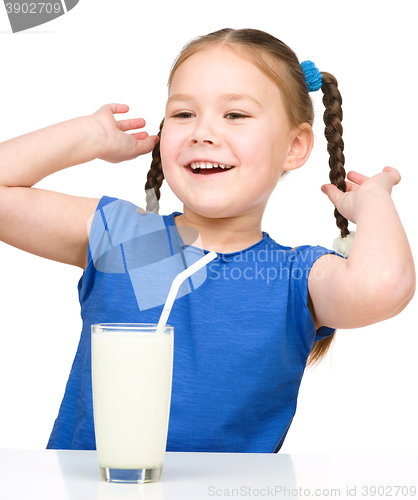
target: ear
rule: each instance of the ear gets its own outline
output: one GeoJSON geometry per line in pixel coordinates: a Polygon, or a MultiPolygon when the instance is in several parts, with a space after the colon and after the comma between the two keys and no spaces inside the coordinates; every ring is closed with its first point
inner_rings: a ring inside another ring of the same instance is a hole
{"type": "Polygon", "coordinates": [[[293,170],[298,168],[305,164],[309,157],[314,144],[314,140],[313,131],[311,125],[307,123],[303,123],[295,129],[292,133],[288,152],[283,169],[285,171],[293,170]]]}

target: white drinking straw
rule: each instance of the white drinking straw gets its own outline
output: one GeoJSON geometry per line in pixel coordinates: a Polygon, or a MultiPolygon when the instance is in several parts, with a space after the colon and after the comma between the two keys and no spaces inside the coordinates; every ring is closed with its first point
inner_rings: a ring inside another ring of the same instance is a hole
{"type": "Polygon", "coordinates": [[[199,270],[205,265],[217,257],[217,253],[211,250],[210,252],[179,274],[175,277],[173,281],[165,304],[157,326],[157,333],[163,333],[170,313],[175,299],[179,289],[184,280],[199,270]]]}

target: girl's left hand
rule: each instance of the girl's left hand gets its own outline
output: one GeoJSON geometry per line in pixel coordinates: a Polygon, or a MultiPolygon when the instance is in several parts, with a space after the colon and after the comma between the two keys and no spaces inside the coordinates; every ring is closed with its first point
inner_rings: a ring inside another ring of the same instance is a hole
{"type": "Polygon", "coordinates": [[[324,192],[340,213],[342,215],[351,222],[356,223],[357,213],[361,200],[369,196],[374,196],[376,189],[386,191],[390,196],[393,186],[399,183],[401,179],[400,173],[397,169],[390,167],[385,167],[382,173],[377,174],[370,178],[354,171],[349,171],[347,175],[348,183],[346,180],[346,192],[344,193],[335,186],[331,184],[326,184],[321,187],[322,192],[324,192]]]}

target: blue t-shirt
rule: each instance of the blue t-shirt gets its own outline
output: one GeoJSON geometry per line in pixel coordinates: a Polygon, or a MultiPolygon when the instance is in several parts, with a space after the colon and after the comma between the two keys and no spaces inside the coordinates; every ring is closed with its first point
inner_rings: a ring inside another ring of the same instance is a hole
{"type": "MultiPolygon", "coordinates": [[[[276,452],[280,449],[295,413],[298,392],[308,356],[315,342],[333,333],[333,328],[323,327],[316,331],[308,306],[308,276],[313,263],[324,254],[336,252],[317,246],[300,246],[295,249],[279,245],[264,231],[263,239],[243,251],[222,254],[182,284],[167,322],[174,327],[174,351],[172,395],[167,444],[167,451],[215,452],[276,452]]],[[[78,285],[83,327],[80,341],[57,418],[47,448],[62,449],[95,449],[91,377],[91,325],[97,323],[158,323],[172,280],[176,275],[208,252],[193,246],[185,246],[173,221],[179,212],[164,216],[148,212],[143,216],[132,203],[103,196],[98,206],[90,233],[87,267],[78,285]]]]}

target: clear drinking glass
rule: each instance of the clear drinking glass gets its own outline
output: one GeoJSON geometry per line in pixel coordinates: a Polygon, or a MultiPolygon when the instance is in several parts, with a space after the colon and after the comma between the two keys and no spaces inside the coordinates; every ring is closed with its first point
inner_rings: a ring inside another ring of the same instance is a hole
{"type": "Polygon", "coordinates": [[[160,481],[165,455],[171,395],[174,330],[173,326],[165,326],[163,333],[157,333],[157,324],[104,323],[92,325],[92,372],[94,420],[97,452],[101,479],[111,482],[133,482],[138,483],[160,481]]]}

